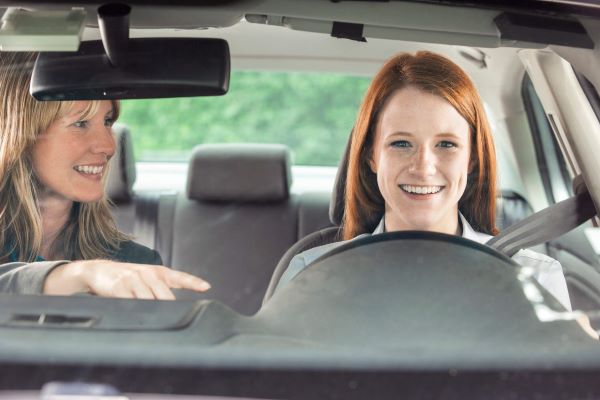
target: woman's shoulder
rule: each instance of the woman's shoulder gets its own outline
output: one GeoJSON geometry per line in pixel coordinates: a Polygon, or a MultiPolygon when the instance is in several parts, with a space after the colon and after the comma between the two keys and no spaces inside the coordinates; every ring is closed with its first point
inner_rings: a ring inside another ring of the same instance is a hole
{"type": "Polygon", "coordinates": [[[304,267],[313,262],[321,256],[345,243],[344,241],[340,242],[335,242],[323,245],[306,250],[294,257],[298,260],[301,260],[302,265],[304,267]]]}
{"type": "Polygon", "coordinates": [[[363,234],[349,240],[334,242],[311,248],[295,255],[282,275],[278,283],[278,288],[286,284],[320,257],[332,250],[352,240],[355,240],[362,237],[370,235],[371,234],[363,234]]]}
{"type": "Polygon", "coordinates": [[[111,258],[114,260],[118,261],[143,264],[149,264],[162,265],[163,263],[159,253],[157,251],[145,246],[131,240],[126,240],[121,242],[118,249],[114,251],[111,258]]]}

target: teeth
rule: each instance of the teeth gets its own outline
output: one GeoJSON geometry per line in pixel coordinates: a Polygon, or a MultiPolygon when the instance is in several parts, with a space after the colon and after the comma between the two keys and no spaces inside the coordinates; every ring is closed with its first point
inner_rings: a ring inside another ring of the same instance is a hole
{"type": "Polygon", "coordinates": [[[431,194],[439,192],[442,188],[442,186],[422,186],[404,185],[400,185],[401,188],[405,191],[410,193],[423,194],[431,194]]]}
{"type": "Polygon", "coordinates": [[[79,172],[85,173],[88,174],[98,174],[102,173],[103,169],[103,166],[94,166],[86,165],[84,166],[75,166],[75,169],[79,172]]]}

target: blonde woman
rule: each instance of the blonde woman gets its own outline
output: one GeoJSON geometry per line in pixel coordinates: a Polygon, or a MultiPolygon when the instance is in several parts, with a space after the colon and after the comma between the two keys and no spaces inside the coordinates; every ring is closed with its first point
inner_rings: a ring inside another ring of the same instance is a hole
{"type": "Polygon", "coordinates": [[[119,112],[119,103],[115,101],[38,102],[29,95],[30,72],[37,55],[32,53],[0,53],[0,174],[0,292],[7,293],[68,295],[80,292],[88,292],[102,296],[153,299],[175,299],[171,289],[181,288],[205,292],[211,285],[199,278],[161,266],[162,262],[157,252],[134,242],[118,231],[109,211],[109,204],[104,192],[104,178],[108,163],[115,150],[111,127],[119,112]]]}

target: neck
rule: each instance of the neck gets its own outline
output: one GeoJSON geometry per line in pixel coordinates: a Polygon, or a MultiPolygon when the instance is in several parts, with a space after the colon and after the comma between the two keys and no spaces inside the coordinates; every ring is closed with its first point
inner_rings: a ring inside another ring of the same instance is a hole
{"type": "Polygon", "coordinates": [[[52,247],[60,232],[67,222],[74,202],[61,196],[45,192],[39,196],[38,203],[42,220],[42,246],[39,254],[45,259],[51,259],[54,255],[52,252],[52,247]]]}
{"type": "Polygon", "coordinates": [[[394,217],[391,211],[387,210],[384,217],[384,226],[386,232],[414,230],[437,232],[453,235],[462,236],[462,225],[458,216],[444,220],[434,224],[418,226],[410,224],[400,219],[394,217]]]}

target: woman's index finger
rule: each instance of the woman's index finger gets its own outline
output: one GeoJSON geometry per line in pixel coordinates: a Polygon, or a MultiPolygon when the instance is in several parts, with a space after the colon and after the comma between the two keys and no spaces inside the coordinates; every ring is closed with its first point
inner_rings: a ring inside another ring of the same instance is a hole
{"type": "Polygon", "coordinates": [[[176,288],[189,289],[199,291],[206,291],[210,289],[211,285],[207,282],[202,279],[190,274],[183,272],[179,271],[169,270],[167,273],[167,284],[172,288],[176,288]]]}

